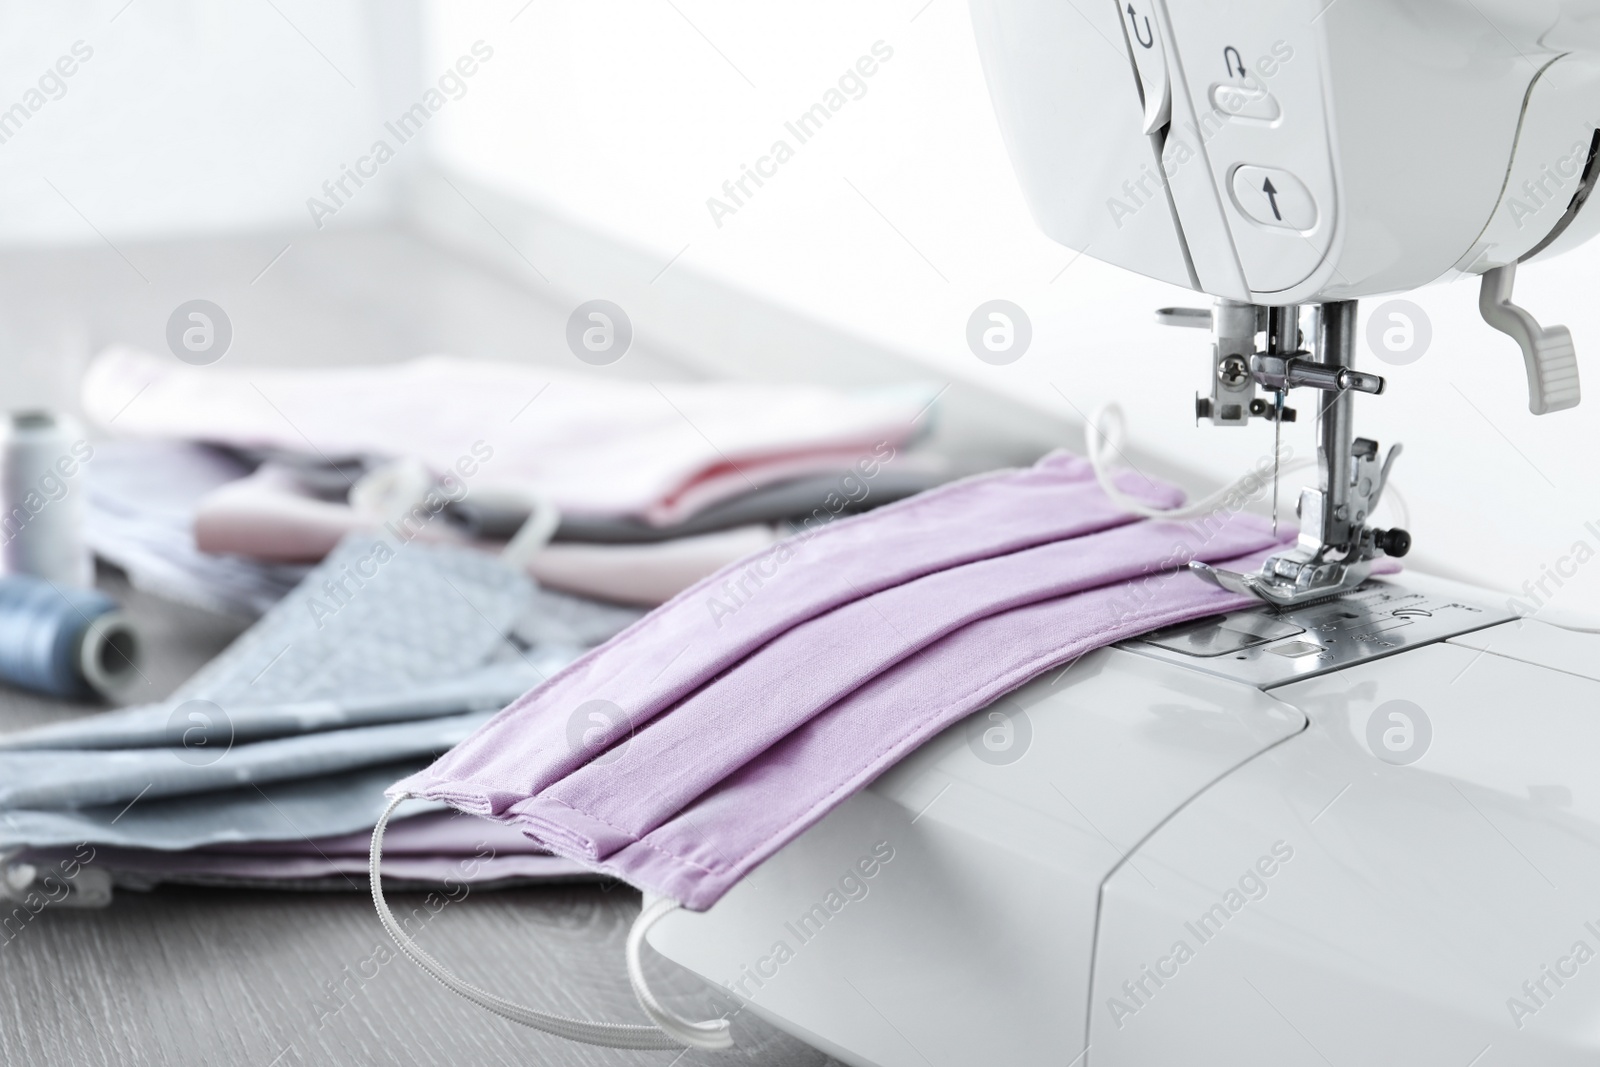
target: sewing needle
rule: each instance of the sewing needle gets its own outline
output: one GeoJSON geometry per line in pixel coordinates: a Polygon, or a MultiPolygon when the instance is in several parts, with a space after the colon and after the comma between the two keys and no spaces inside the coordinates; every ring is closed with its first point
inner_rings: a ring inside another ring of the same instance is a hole
{"type": "Polygon", "coordinates": [[[1272,500],[1272,533],[1275,538],[1278,532],[1279,484],[1281,457],[1281,427],[1284,408],[1285,390],[1275,390],[1274,411],[1273,489],[1272,500]]]}

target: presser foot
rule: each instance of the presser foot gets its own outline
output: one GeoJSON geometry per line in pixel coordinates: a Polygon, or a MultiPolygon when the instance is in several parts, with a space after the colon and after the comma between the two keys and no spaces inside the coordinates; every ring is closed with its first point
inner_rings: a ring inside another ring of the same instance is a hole
{"type": "Polygon", "coordinates": [[[1230,592],[1255,596],[1277,607],[1297,606],[1353,590],[1369,576],[1373,561],[1367,558],[1335,561],[1278,556],[1267,559],[1258,573],[1248,574],[1217,568],[1199,561],[1191,561],[1188,566],[1199,577],[1230,592]]]}

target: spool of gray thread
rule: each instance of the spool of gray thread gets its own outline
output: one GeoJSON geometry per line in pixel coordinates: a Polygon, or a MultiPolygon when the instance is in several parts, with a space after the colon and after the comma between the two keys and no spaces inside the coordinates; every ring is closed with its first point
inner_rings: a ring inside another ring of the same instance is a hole
{"type": "Polygon", "coordinates": [[[11,412],[0,424],[0,581],[0,681],[67,699],[98,697],[115,699],[128,689],[139,674],[139,640],[131,622],[110,598],[93,589],[93,561],[83,536],[84,466],[94,452],[74,420],[48,411],[11,412]]]}
{"type": "Polygon", "coordinates": [[[98,697],[114,699],[125,693],[139,677],[140,643],[130,619],[104,594],[94,589],[76,589],[25,576],[0,577],[0,680],[24,688],[67,699],[98,697]]]}

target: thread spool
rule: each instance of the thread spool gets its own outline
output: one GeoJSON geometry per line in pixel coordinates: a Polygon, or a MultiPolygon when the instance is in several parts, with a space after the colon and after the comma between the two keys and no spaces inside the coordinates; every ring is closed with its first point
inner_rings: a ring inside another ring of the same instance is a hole
{"type": "Polygon", "coordinates": [[[0,425],[0,544],[0,571],[9,575],[32,575],[60,585],[87,588],[93,585],[93,561],[83,536],[82,465],[93,453],[73,419],[42,410],[12,412],[0,425]]]}
{"type": "Polygon", "coordinates": [[[69,699],[119,696],[139,676],[140,645],[131,621],[113,600],[96,590],[54,586],[45,580],[22,576],[0,577],[0,679],[19,687],[69,699]]]}

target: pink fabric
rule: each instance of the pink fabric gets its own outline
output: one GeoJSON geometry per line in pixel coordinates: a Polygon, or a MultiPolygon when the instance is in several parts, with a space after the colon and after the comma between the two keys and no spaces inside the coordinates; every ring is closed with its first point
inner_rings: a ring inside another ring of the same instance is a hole
{"type": "Polygon", "coordinates": [[[526,569],[541,585],[562,591],[640,607],[655,607],[734,562],[767,548],[780,538],[778,532],[768,525],[750,525],[712,533],[674,538],[668,541],[642,544],[593,544],[560,542],[548,545],[531,558],[526,569]]]}
{"type": "MultiPolygon", "coordinates": [[[[534,881],[565,880],[593,875],[591,867],[549,854],[512,827],[459,816],[453,812],[430,812],[392,822],[386,834],[382,871],[383,877],[448,885],[473,884],[511,879],[534,881]]],[[[220,879],[268,882],[366,875],[371,833],[363,832],[312,839],[240,842],[175,852],[104,845],[95,846],[95,864],[122,874],[139,874],[153,882],[176,879],[220,879]]],[[[41,867],[75,857],[72,849],[31,849],[21,857],[41,867]]]]}
{"type": "Polygon", "coordinates": [[[763,458],[755,478],[746,466],[730,461],[708,467],[644,517],[659,525],[667,525],[676,519],[688,517],[712,505],[738,496],[752,489],[810,475],[847,470],[863,461],[864,457],[884,453],[881,443],[898,444],[897,440],[886,438],[863,449],[859,443],[829,451],[821,449],[798,451],[791,455],[774,454],[763,458]]]}
{"type": "MultiPolygon", "coordinates": [[[[986,618],[951,634],[865,684],[851,696],[820,713],[666,821],[606,854],[597,868],[701,911],[708,908],[750,871],[934,735],[1040,675],[1094,649],[1168,625],[1248,606],[1255,600],[1225,592],[1184,572],[1166,572],[1148,588],[1154,602],[1137,607],[1124,583],[1043,601],[986,618]]],[[[1253,570],[1267,554],[1264,550],[1227,562],[1228,566],[1253,570]]],[[[548,840],[554,850],[574,857],[581,854],[553,837],[548,840]]]]}
{"type": "MultiPolygon", "coordinates": [[[[434,764],[390,790],[440,800],[518,828],[544,846],[699,910],[710,906],[739,878],[923,741],[1045,670],[1103,645],[1165,625],[1249,604],[1178,569],[1192,559],[1248,567],[1283,542],[1252,516],[1215,517],[1195,526],[1133,520],[1103,494],[1084,460],[1057,453],[1030,469],[967,480],[826,528],[729,568],[680,596],[515,703],[434,764]]],[[[1177,491],[1126,479],[1125,488],[1164,506],[1178,502],[1177,491]]]]}
{"type": "Polygon", "coordinates": [[[326,456],[371,455],[418,458],[436,474],[454,471],[469,485],[543,494],[570,515],[632,516],[665,526],[721,499],[797,475],[836,471],[889,446],[898,447],[916,433],[935,391],[918,387],[869,391],[844,391],[812,386],[717,382],[655,383],[448,357],[432,357],[390,365],[292,369],[215,365],[198,368],[123,347],[101,352],[84,375],[83,408],[93,420],[126,435],[320,452],[326,456]]]}
{"type": "MultiPolygon", "coordinates": [[[[368,870],[368,855],[329,854],[269,855],[207,851],[168,852],[97,845],[95,864],[118,873],[141,875],[145,885],[166,881],[223,880],[262,883],[338,877],[365,878],[368,870]]],[[[477,856],[384,856],[381,871],[384,878],[448,885],[475,884],[513,879],[531,882],[562,881],[596,877],[592,867],[544,852],[477,856]]],[[[23,855],[28,862],[42,865],[71,858],[71,850],[44,850],[23,855]]]]}
{"type": "MultiPolygon", "coordinates": [[[[453,811],[433,811],[391,821],[385,836],[384,856],[469,856],[491,851],[497,854],[541,855],[547,852],[511,827],[464,817],[453,811]]],[[[318,854],[368,857],[372,832],[364,830],[338,836],[230,843],[205,847],[198,850],[224,853],[299,856],[318,854]]]]}
{"type": "MultiPolygon", "coordinates": [[[[959,649],[990,633],[979,622],[1044,601],[1059,601],[1057,646],[1098,639],[1121,625],[1092,593],[1112,602],[1127,595],[1123,585],[1170,563],[1186,562],[1195,552],[1174,555],[1174,545],[1184,541],[1183,527],[1161,523],[1136,523],[943,570],[857,600],[787,630],[638,731],[615,762],[588,763],[511,809],[538,840],[561,844],[561,851],[597,860],[636,842],[695,799],[718,785],[730,769],[747,765],[827,709],[860,697],[859,689],[948,637],[959,649]]],[[[1272,541],[1259,523],[1238,521],[1227,524],[1199,551],[1200,559],[1225,560],[1267,547],[1272,541]]],[[[914,703],[935,707],[966,679],[923,657],[911,671],[922,683],[914,703]]],[[[1019,647],[994,636],[982,642],[985,657],[971,665],[981,680],[1018,657],[1019,647]]],[[[856,740],[879,742],[885,722],[879,719],[856,740]]],[[[890,701],[895,713],[916,721],[908,703],[890,701]]],[[[870,701],[863,714],[877,716],[880,703],[870,701]]],[[[1185,585],[1200,581],[1185,575],[1185,585]]]]}
{"type": "MultiPolygon", "coordinates": [[[[964,480],[791,539],[696,584],[606,644],[590,651],[484,725],[471,740],[402,785],[477,814],[497,814],[536,794],[590,760],[590,748],[574,750],[567,741],[567,716],[586,701],[609,700],[622,712],[616,723],[590,734],[587,745],[600,750],[624,738],[713,677],[793,627],[850,602],[939,571],[1133,521],[1100,491],[1087,461],[1059,452],[1032,468],[964,480]]],[[[1144,498],[1166,507],[1178,503],[1182,495],[1170,488],[1143,487],[1144,498]]]]}
{"type": "MultiPolygon", "coordinates": [[[[528,561],[527,572],[548,588],[623,604],[654,607],[733,562],[772,545],[779,535],[768,525],[753,525],[646,544],[548,544],[528,561]]],[[[201,551],[283,562],[313,562],[321,560],[349,533],[378,529],[380,521],[347,504],[324,501],[305,492],[290,473],[266,464],[256,473],[223,486],[203,498],[195,513],[195,540],[201,551]]],[[[416,537],[423,541],[473,545],[446,522],[436,521],[418,525],[416,537]]],[[[499,551],[501,543],[477,542],[486,551],[499,551]]]]}
{"type": "MultiPolygon", "coordinates": [[[[195,508],[194,533],[196,546],[205,553],[237,555],[272,562],[311,563],[320,561],[349,534],[374,529],[381,521],[346,504],[319,499],[302,488],[294,472],[266,463],[252,474],[221,486],[202,497],[195,508]]],[[[417,525],[415,537],[421,541],[459,543],[464,540],[449,523],[438,521],[417,525]]]]}

